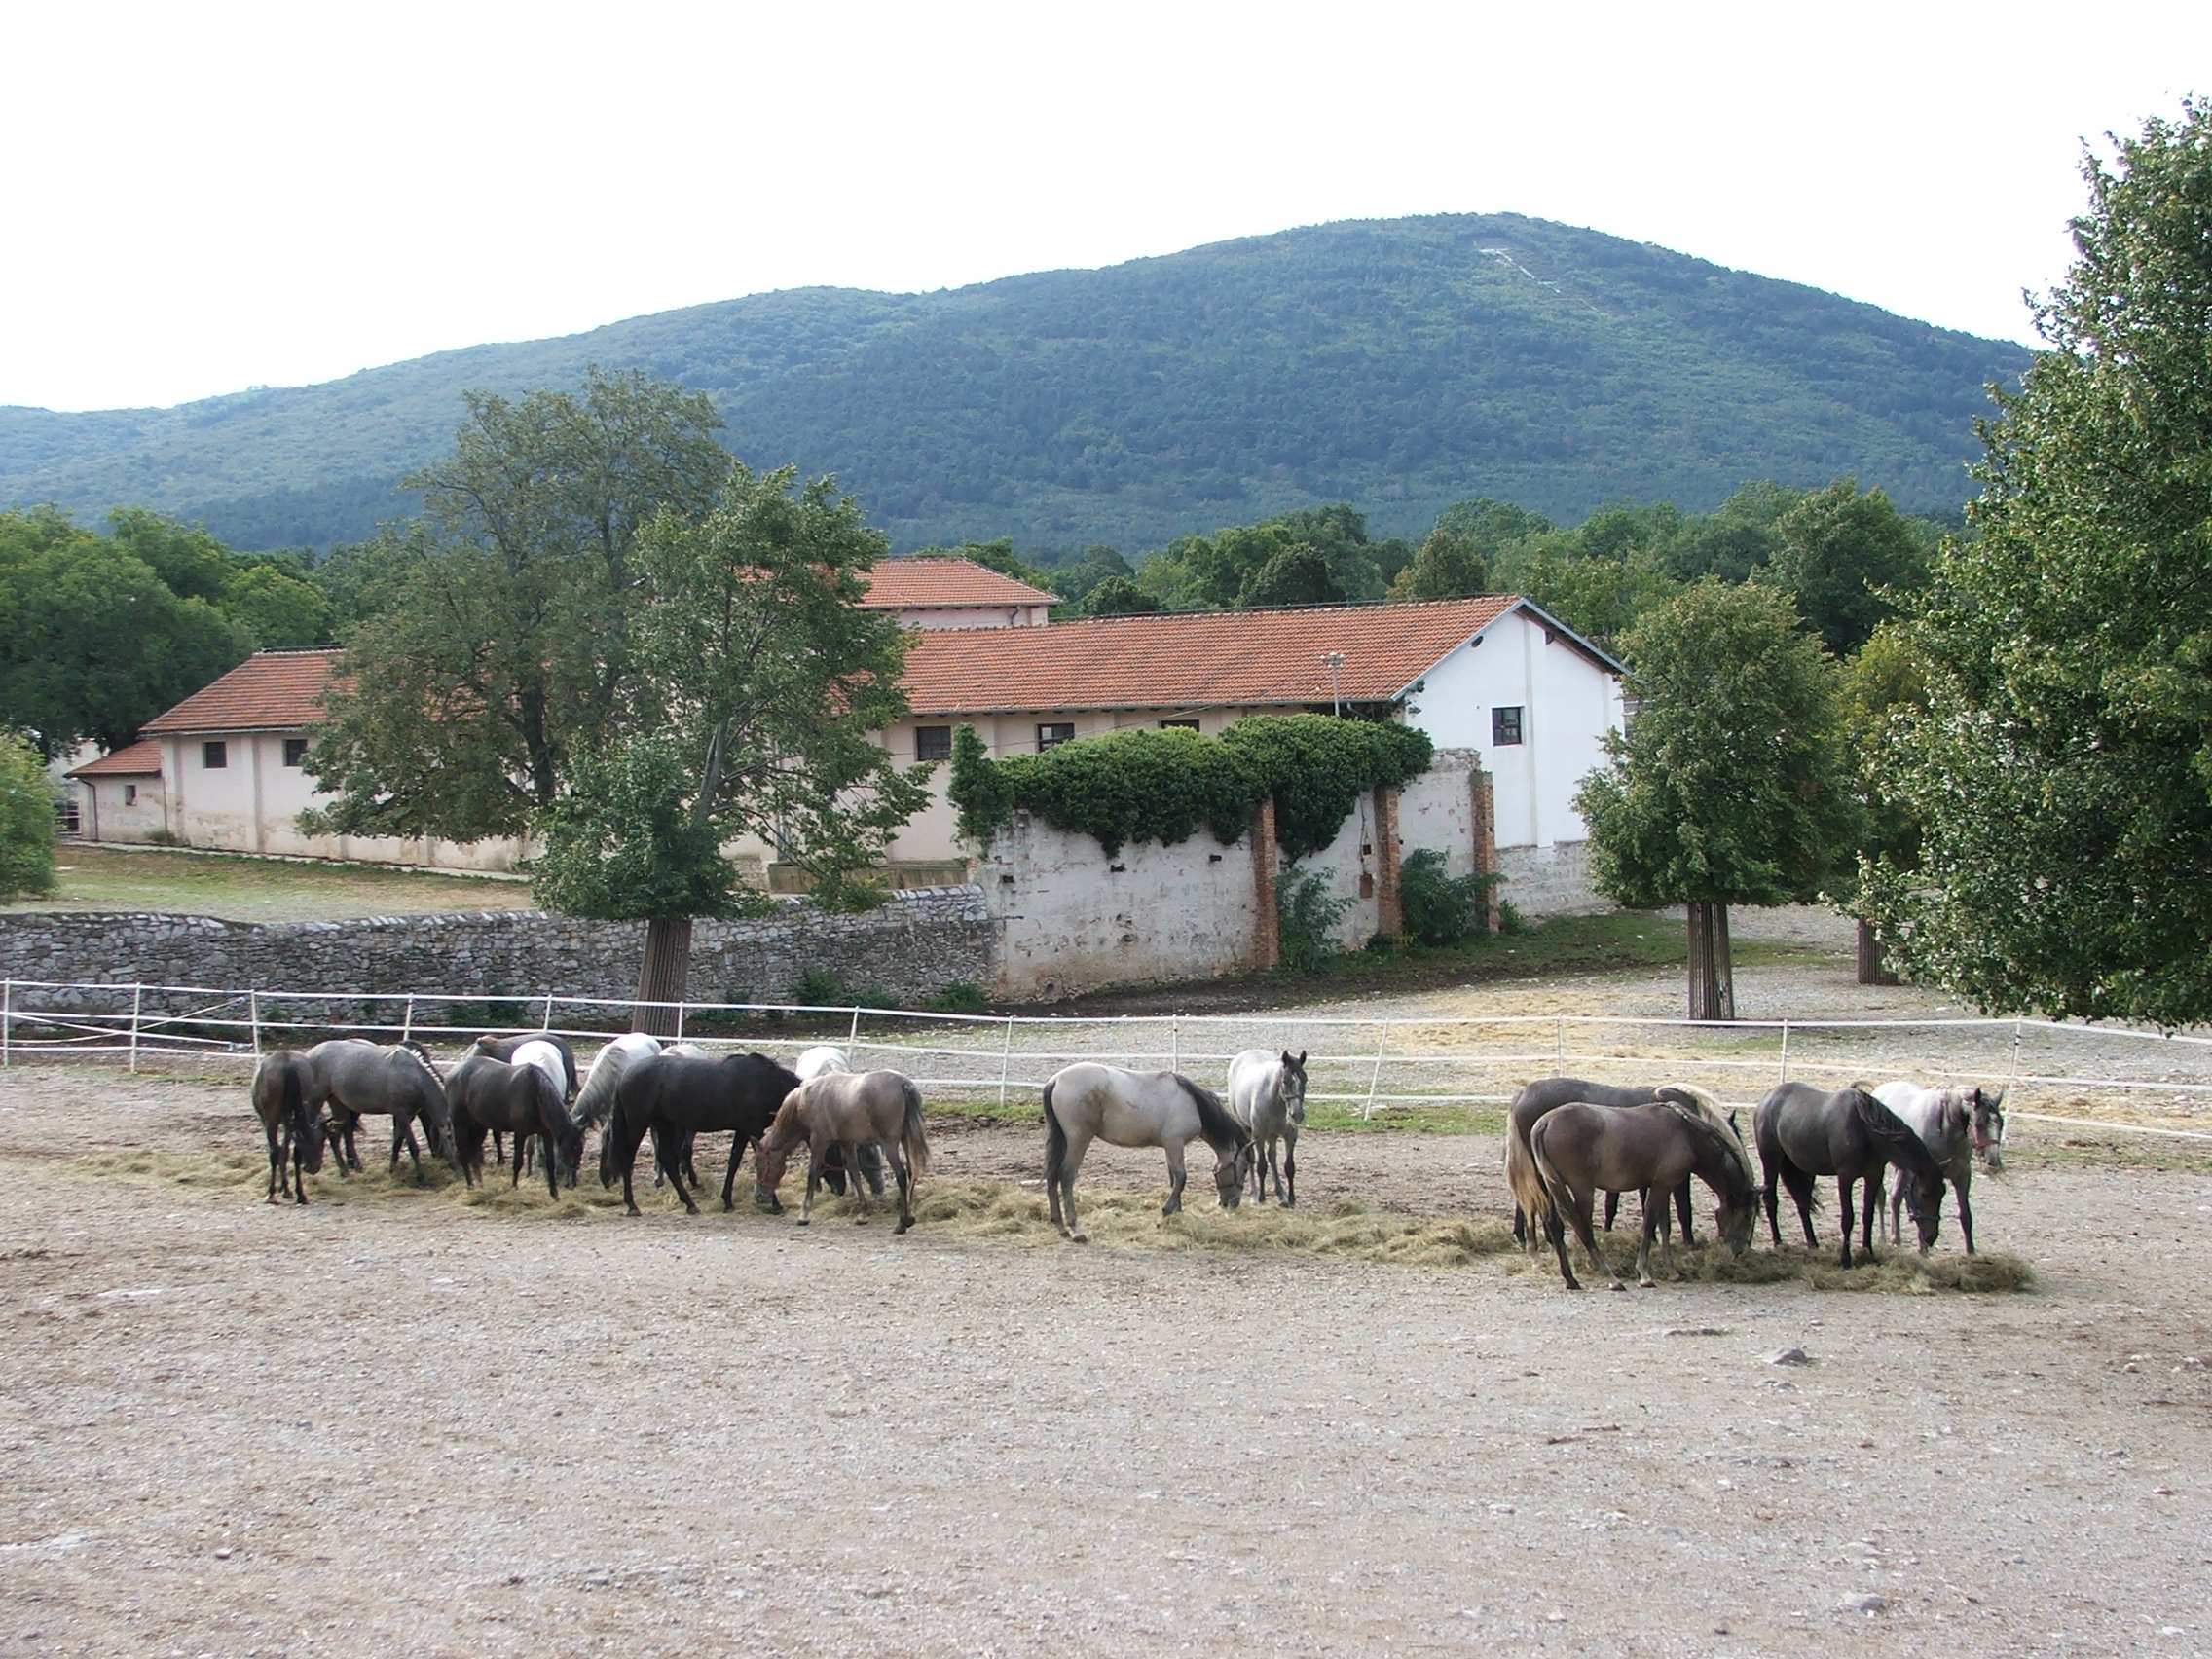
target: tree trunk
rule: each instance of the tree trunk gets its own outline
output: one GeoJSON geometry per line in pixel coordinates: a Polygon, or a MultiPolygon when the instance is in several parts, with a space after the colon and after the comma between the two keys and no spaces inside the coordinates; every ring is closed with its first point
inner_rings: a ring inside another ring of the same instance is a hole
{"type": "Polygon", "coordinates": [[[681,1035],[679,1008],[647,1006],[658,1003],[675,1004],[682,1002],[686,992],[692,927],[690,918],[654,918],[648,921],[633,1016],[634,1030],[667,1038],[681,1035]]]}
{"type": "Polygon", "coordinates": [[[1882,943],[1868,921],[1860,918],[1857,923],[1857,982],[1863,985],[1896,985],[1899,983],[1899,976],[1888,967],[1882,943]]]}
{"type": "Polygon", "coordinates": [[[1731,1021],[1736,1017],[1733,992],[1732,962],[1725,903],[1694,903],[1687,905],[1688,959],[1688,1017],[1694,1020],[1731,1021]]]}

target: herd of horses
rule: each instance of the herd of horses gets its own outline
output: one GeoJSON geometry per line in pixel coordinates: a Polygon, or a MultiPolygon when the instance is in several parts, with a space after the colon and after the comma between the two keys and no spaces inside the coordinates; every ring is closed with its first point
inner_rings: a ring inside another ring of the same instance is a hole
{"type": "MultiPolygon", "coordinates": [[[[755,1203],[772,1212],[793,1153],[808,1149],[804,1226],[820,1187],[882,1198],[887,1165],[896,1184],[900,1234],[913,1226],[912,1189],[930,1162],[919,1089],[898,1070],[854,1071],[840,1049],[809,1048],[791,1068],[757,1051],[722,1054],[636,1033],[608,1041],[583,1075],[566,1039],[547,1031],[482,1036],[447,1074],[421,1044],[338,1039],[263,1057],[251,1092],[269,1145],[268,1201],[308,1202],[303,1174],[319,1172],[328,1147],[343,1173],[361,1169],[353,1135],[364,1115],[392,1119],[391,1168],[404,1150],[424,1181],[414,1125],[469,1184],[482,1180],[487,1137],[515,1187],[532,1160],[541,1163],[550,1198],[577,1180],[588,1133],[598,1128],[601,1187],[621,1183],[626,1212],[639,1214],[633,1180],[639,1148],[651,1137],[656,1176],[696,1215],[694,1147],[700,1133],[731,1134],[720,1202],[729,1210],[744,1152],[755,1147],[755,1203]]],[[[1843,1267],[1852,1266],[1854,1224],[1868,1261],[1891,1171],[1889,1240],[1901,1245],[1901,1211],[1911,1213],[1923,1254],[1936,1242],[1948,1184],[1968,1253],[1974,1249],[1970,1193],[1973,1164],[2002,1169],[2003,1091],[1899,1084],[1826,1091],[1799,1082],[1777,1086],[1752,1112],[1753,1165],[1736,1118],[1703,1089],[1679,1083],[1634,1088],[1559,1076],[1528,1084],[1508,1108],[1504,1159],[1516,1235],[1532,1254],[1551,1246],[1567,1288],[1580,1289],[1567,1247],[1570,1232],[1594,1271],[1625,1289],[1596,1241],[1598,1196],[1609,1230],[1622,1193],[1641,1196],[1638,1282],[1649,1287],[1654,1243],[1671,1272],[1674,1219],[1694,1246],[1693,1184],[1715,1193],[1714,1232],[1733,1254],[1750,1248],[1762,1203],[1772,1243],[1781,1247],[1778,1188],[1790,1196],[1810,1248],[1817,1180],[1837,1181],[1843,1267]]],[[[1143,1073],[1087,1060],[1064,1067],[1043,1086],[1044,1180],[1052,1226],[1073,1242],[1086,1239],[1075,1206],[1076,1179],[1091,1143],[1163,1149],[1170,1185],[1162,1216],[1182,1207],[1188,1144],[1202,1139],[1214,1154],[1217,1200],[1296,1203],[1297,1141],[1306,1118],[1307,1054],[1248,1049],[1230,1062],[1225,1095],[1179,1072],[1143,1073]]]]}

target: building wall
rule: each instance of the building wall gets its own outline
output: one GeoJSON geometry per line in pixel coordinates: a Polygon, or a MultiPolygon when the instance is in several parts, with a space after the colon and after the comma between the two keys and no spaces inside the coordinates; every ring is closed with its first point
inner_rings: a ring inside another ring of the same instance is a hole
{"type": "Polygon", "coordinates": [[[1498,897],[1530,919],[1609,908],[1609,903],[1596,891],[1590,880],[1587,841],[1559,841],[1545,847],[1500,848],[1498,866],[1507,879],[1498,890],[1498,897]]]}
{"type": "Polygon", "coordinates": [[[168,828],[165,792],[160,777],[99,777],[75,780],[80,793],[80,831],[86,840],[113,843],[144,843],[152,841],[168,828]],[[133,785],[137,792],[134,803],[125,798],[133,785]]]}
{"type": "Polygon", "coordinates": [[[1604,762],[1604,733],[1621,728],[1619,681],[1563,638],[1547,639],[1548,630],[1522,612],[1501,617],[1482,637],[1455,652],[1425,676],[1422,687],[1412,695],[1409,722],[1427,732],[1439,747],[1473,749],[1494,779],[1496,834],[1500,848],[1581,840],[1586,832],[1570,799],[1582,777],[1604,762]],[[1523,709],[1523,743],[1493,745],[1493,711],[1500,706],[1523,709]]]}
{"type": "Polygon", "coordinates": [[[283,744],[295,731],[176,735],[161,739],[165,782],[168,790],[171,831],[184,845],[230,851],[312,857],[478,871],[511,871],[520,861],[520,843],[504,837],[466,845],[426,837],[400,838],[305,834],[296,827],[299,812],[327,803],[305,767],[283,765],[283,744]],[[225,766],[210,769],[204,762],[204,745],[220,741],[226,746],[225,766]]]}
{"type": "Polygon", "coordinates": [[[926,630],[991,628],[1045,625],[1049,615],[1049,605],[1021,606],[918,608],[898,611],[899,619],[903,626],[926,630]]]}

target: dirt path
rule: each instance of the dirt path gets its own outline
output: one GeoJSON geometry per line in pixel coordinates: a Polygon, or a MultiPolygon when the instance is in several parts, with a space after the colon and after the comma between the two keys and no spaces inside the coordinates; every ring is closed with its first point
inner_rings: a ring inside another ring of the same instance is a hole
{"type": "MultiPolygon", "coordinates": [[[[1899,1650],[2203,1649],[2210,1638],[2212,1372],[2176,1368],[2212,1352],[2200,1266],[2212,1177],[2070,1166],[2025,1172],[1978,1197],[1985,1233],[2042,1266],[2043,1290],[2015,1298],[1823,1296],[1790,1285],[1570,1296],[1540,1275],[1018,1244],[740,1215],[549,1223],[393,1203],[269,1209],[256,1191],[93,1179],[69,1161],[90,1148],[251,1137],[237,1091],[92,1072],[16,1071],[0,1088],[0,1588],[11,1644],[32,1651],[535,1653],[627,1648],[1103,1653],[1161,1647],[1443,1651],[1499,1642],[1714,1652],[1803,1650],[1867,1638],[1899,1650]],[[1777,1368],[1763,1356],[1797,1343],[1814,1363],[1777,1368]]],[[[1309,1148],[1314,1200],[1347,1185],[1444,1202],[1477,1192],[1487,1149],[1465,1138],[1340,1137],[1309,1148]]],[[[941,1132],[946,1170],[1014,1174],[1019,1135],[941,1132]]],[[[1158,1182],[1157,1166],[1101,1157],[1092,1179],[1158,1182]]]]}

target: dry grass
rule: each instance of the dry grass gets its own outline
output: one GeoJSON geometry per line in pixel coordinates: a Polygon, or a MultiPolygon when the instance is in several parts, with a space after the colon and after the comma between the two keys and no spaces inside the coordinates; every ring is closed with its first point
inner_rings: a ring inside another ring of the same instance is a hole
{"type": "Polygon", "coordinates": [[[0,907],[0,911],[91,910],[167,911],[243,921],[327,920],[380,915],[522,908],[532,903],[529,884],[478,875],[429,873],[419,869],[184,851],[128,850],[74,844],[57,849],[55,891],[35,899],[0,907]]]}
{"type": "MultiPolygon", "coordinates": [[[[1184,1212],[1162,1218],[1157,1197],[1101,1188],[1078,1191],[1082,1221],[1096,1247],[1166,1251],[1299,1255],[1442,1271],[1496,1260],[1510,1272],[1556,1276],[1554,1258],[1519,1255],[1505,1222],[1492,1219],[1430,1220],[1344,1200],[1325,1207],[1287,1210],[1276,1204],[1220,1211],[1209,1193],[1192,1196],[1184,1212]]],[[[1877,1263],[1842,1270],[1829,1252],[1756,1249],[1739,1259],[1714,1246],[1675,1252],[1680,1281],[1751,1285],[1792,1283],[1823,1291],[1904,1294],[2014,1292],[2032,1288],[2034,1272],[2015,1255],[1885,1251],[1877,1263]]],[[[603,1191],[590,1167],[576,1187],[550,1200],[539,1178],[511,1188],[500,1169],[473,1190],[441,1166],[426,1169],[427,1184],[418,1187],[404,1162],[396,1174],[377,1166],[342,1179],[330,1165],[308,1181],[311,1204],[339,1207],[377,1205],[513,1221],[585,1222],[624,1218],[620,1191],[603,1191]]],[[[933,1235],[1002,1241],[1027,1248],[1060,1248],[1042,1191],[997,1180],[924,1180],[915,1208],[917,1224],[933,1235]]],[[[216,1153],[131,1149],[70,1161],[63,1166],[88,1178],[133,1178],[257,1198],[265,1189],[267,1161],[258,1148],[216,1153]]],[[[748,1170],[741,1171],[732,1213],[721,1216],[717,1181],[699,1195],[702,1210],[726,1225],[790,1228],[797,1206],[779,1218],[754,1210],[748,1170]]],[[[858,1220],[856,1203],[825,1194],[816,1201],[816,1223],[858,1220]]],[[[649,1191],[649,1177],[638,1184],[639,1203],[646,1212],[679,1210],[672,1193],[649,1191]]],[[[1632,1270],[1633,1243],[1601,1241],[1625,1277],[1632,1270]]],[[[878,1223],[890,1223],[895,1202],[874,1205],[878,1223]]],[[[1577,1273],[1587,1278],[1579,1251],[1574,1252],[1577,1273]]]]}

